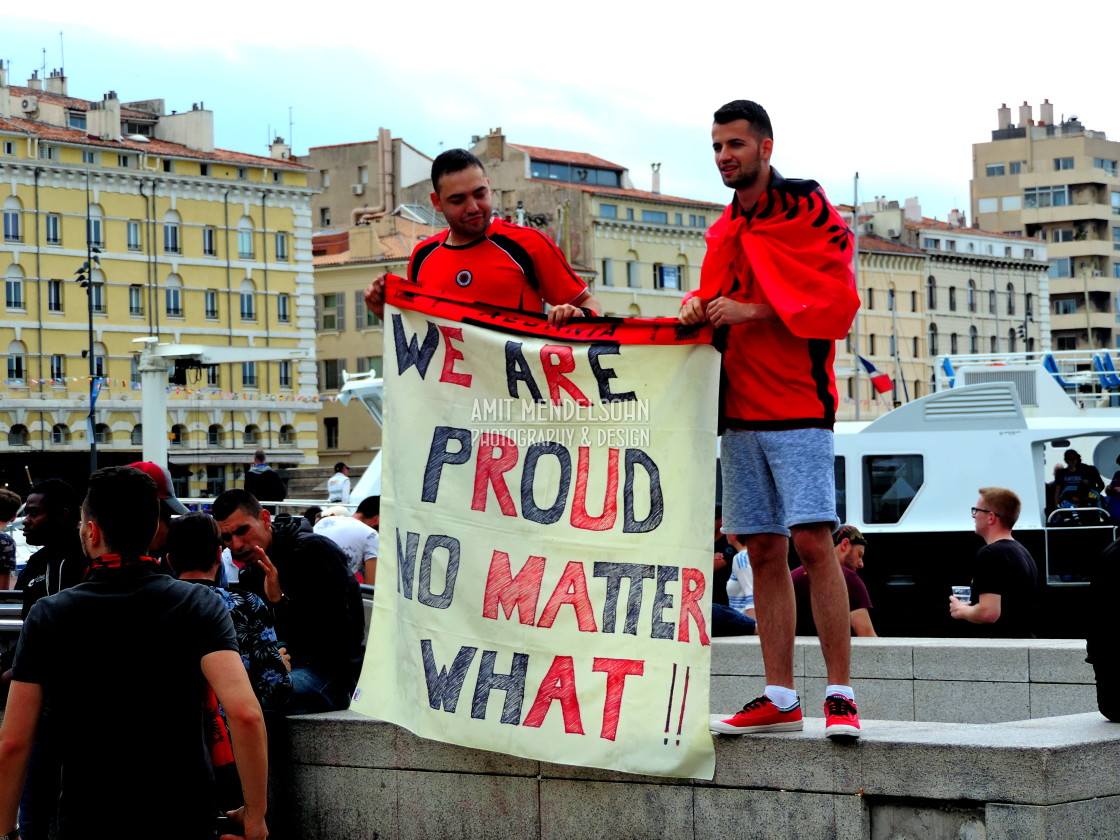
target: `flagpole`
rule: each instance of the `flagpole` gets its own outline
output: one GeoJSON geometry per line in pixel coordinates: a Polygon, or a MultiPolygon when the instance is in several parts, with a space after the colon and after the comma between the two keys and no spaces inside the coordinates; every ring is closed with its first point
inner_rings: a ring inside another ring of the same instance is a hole
{"type": "MultiPolygon", "coordinates": [[[[858,186],[859,176],[857,171],[854,176],[853,197],[853,246],[852,265],[857,297],[859,296],[859,213],[858,186]]],[[[855,371],[855,420],[860,421],[859,372],[862,366],[858,361],[859,347],[859,311],[858,308],[853,323],[853,336],[852,349],[854,358],[853,367],[855,371]]]]}

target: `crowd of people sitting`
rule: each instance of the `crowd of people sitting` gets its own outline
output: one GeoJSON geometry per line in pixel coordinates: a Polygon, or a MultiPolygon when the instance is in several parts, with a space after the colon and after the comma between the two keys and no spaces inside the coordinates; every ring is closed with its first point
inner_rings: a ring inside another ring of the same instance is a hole
{"type": "MultiPolygon", "coordinates": [[[[364,655],[365,619],[360,582],[374,580],[378,547],[379,497],[367,498],[353,514],[343,505],[305,512],[313,517],[274,515],[244,488],[220,493],[207,513],[190,511],[174,495],[168,470],[149,461],[94,472],[84,501],[64,480],[50,479],[36,483],[25,501],[11,491],[0,491],[0,523],[7,525],[22,505],[24,539],[35,551],[17,577],[9,537],[0,541],[0,585],[21,591],[24,628],[17,647],[1,661],[0,705],[8,699],[0,756],[0,823],[18,802],[22,838],[47,838],[57,825],[90,826],[103,812],[104,797],[73,781],[84,777],[83,755],[99,755],[98,771],[83,778],[103,778],[149,790],[143,779],[158,777],[161,793],[146,796],[129,822],[166,821],[166,814],[182,815],[181,824],[138,831],[168,837],[200,837],[223,811],[239,824],[221,832],[264,836],[264,721],[269,717],[345,709],[354,690],[364,655]],[[180,807],[184,790],[201,800],[185,810],[180,807]],[[173,791],[178,806],[166,806],[173,791]]],[[[131,838],[114,813],[113,833],[131,838]]]]}

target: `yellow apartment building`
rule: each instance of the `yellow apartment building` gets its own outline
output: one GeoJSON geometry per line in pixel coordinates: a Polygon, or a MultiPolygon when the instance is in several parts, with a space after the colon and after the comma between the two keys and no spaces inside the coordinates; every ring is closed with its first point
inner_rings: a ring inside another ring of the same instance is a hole
{"type": "Polygon", "coordinates": [[[166,427],[146,430],[141,426],[137,339],[154,336],[158,342],[221,348],[301,349],[311,358],[315,342],[308,174],[278,138],[267,157],[214,148],[213,113],[197,102],[188,111],[167,113],[162,99],[122,103],[114,91],[94,102],[69,96],[62,71],[12,86],[0,68],[0,191],[4,236],[0,249],[0,270],[5,280],[4,308],[0,314],[0,347],[5,350],[5,375],[0,386],[0,430],[8,444],[0,452],[0,482],[26,492],[28,482],[57,475],[83,485],[90,468],[90,445],[96,445],[99,466],[139,460],[145,434],[167,435],[171,471],[180,496],[208,496],[237,485],[256,448],[264,448],[273,466],[316,464],[319,402],[314,361],[237,361],[189,370],[169,379],[166,427]],[[94,425],[89,429],[91,378],[97,381],[94,425]],[[77,276],[92,255],[92,270],[77,276]]]}

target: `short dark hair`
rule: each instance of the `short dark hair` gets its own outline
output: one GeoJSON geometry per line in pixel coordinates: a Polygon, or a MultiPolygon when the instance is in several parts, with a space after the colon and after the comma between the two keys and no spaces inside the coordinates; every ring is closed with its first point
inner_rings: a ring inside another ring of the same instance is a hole
{"type": "Polygon", "coordinates": [[[173,519],[169,526],[165,551],[165,556],[174,570],[178,574],[195,571],[209,572],[217,562],[221,545],[220,531],[216,521],[211,515],[200,512],[192,512],[173,519]]]}
{"type": "Polygon", "coordinates": [[[365,497],[358,505],[355,512],[367,518],[372,518],[379,515],[380,511],[380,495],[365,497]]]}
{"type": "Polygon", "coordinates": [[[252,516],[259,517],[262,510],[260,503],[253,495],[242,488],[235,488],[225,491],[216,497],[212,505],[211,512],[214,519],[218,522],[223,522],[239,509],[252,516]]]}
{"type": "Polygon", "coordinates": [[[440,181],[444,175],[456,173],[472,167],[477,167],[485,174],[486,170],[481,161],[470,152],[464,149],[457,148],[448,150],[438,155],[433,162],[431,172],[431,179],[434,191],[438,194],[440,181]]]}
{"type": "Polygon", "coordinates": [[[96,523],[102,532],[104,541],[113,553],[125,556],[146,555],[158,525],[160,510],[156,483],[147,475],[134,467],[118,466],[99,469],[90,476],[87,494],[82,505],[82,511],[86,519],[96,523]]]}
{"type": "Polygon", "coordinates": [[[70,484],[60,478],[51,478],[36,483],[32,488],[29,495],[40,495],[44,506],[51,514],[61,514],[64,526],[76,525],[79,520],[81,502],[77,493],[70,484]]]}
{"type": "Polygon", "coordinates": [[[315,524],[319,515],[322,511],[321,506],[314,505],[307,508],[303,513],[303,518],[313,525],[315,524]]]}
{"type": "Polygon", "coordinates": [[[714,114],[714,122],[723,125],[739,120],[746,120],[759,137],[773,140],[773,134],[771,122],[765,109],[756,102],[748,100],[734,100],[720,107],[714,114]]]}
{"type": "Polygon", "coordinates": [[[254,461],[257,462],[264,463],[266,460],[266,455],[263,449],[257,449],[254,453],[254,461]]]}
{"type": "Polygon", "coordinates": [[[22,498],[16,493],[6,488],[0,488],[0,522],[6,522],[14,518],[18,512],[22,504],[22,498]]]}
{"type": "Polygon", "coordinates": [[[848,539],[852,545],[857,545],[868,546],[867,541],[856,527],[852,525],[844,525],[833,534],[833,542],[837,547],[844,539],[848,539]]]}
{"type": "Polygon", "coordinates": [[[339,461],[334,466],[334,470],[336,473],[341,471],[347,468],[346,462],[339,461]]]}
{"type": "Polygon", "coordinates": [[[978,494],[990,508],[992,513],[1004,520],[1008,529],[1014,528],[1021,511],[1021,501],[1019,496],[1009,488],[995,487],[984,487],[978,489],[978,494]]]}

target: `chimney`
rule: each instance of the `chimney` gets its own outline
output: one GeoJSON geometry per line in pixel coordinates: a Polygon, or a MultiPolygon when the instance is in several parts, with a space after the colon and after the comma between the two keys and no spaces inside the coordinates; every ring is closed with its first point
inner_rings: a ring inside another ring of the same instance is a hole
{"type": "Polygon", "coordinates": [[[0,88],[5,88],[8,86],[7,81],[7,70],[4,62],[0,59],[0,88]]]}
{"type": "Polygon", "coordinates": [[[27,87],[33,90],[43,90],[43,85],[42,80],[38,78],[38,71],[33,71],[31,78],[27,81],[27,87]]]}
{"type": "Polygon", "coordinates": [[[1053,106],[1046,98],[1040,106],[1040,118],[1039,123],[1043,125],[1054,125],[1054,115],[1053,106]]]}
{"type": "Polygon", "coordinates": [[[61,69],[52,70],[45,82],[45,91],[56,94],[63,96],[67,96],[67,79],[61,69]]]}
{"type": "Polygon", "coordinates": [[[961,228],[965,226],[965,215],[958,209],[954,209],[949,212],[947,222],[950,228],[961,228]]]}
{"type": "Polygon", "coordinates": [[[922,214],[920,204],[917,197],[910,197],[905,200],[904,207],[904,221],[919,222],[922,220],[922,214]]]}
{"type": "Polygon", "coordinates": [[[1029,127],[1032,123],[1032,108],[1025,100],[1019,110],[1019,127],[1029,127]]]}
{"type": "Polygon", "coordinates": [[[651,191],[654,194],[660,194],[660,174],[661,162],[651,163],[652,178],[651,191]]]}
{"type": "Polygon", "coordinates": [[[282,137],[277,136],[269,147],[271,159],[286,160],[291,160],[291,149],[289,145],[285,143],[282,137]]]}
{"type": "Polygon", "coordinates": [[[103,100],[99,102],[91,102],[87,114],[87,134],[102,139],[118,141],[122,139],[121,124],[121,104],[114,90],[104,95],[103,100]]]}
{"type": "Polygon", "coordinates": [[[505,139],[500,126],[491,130],[486,139],[486,155],[488,160],[504,160],[505,139]]]}
{"type": "Polygon", "coordinates": [[[1002,130],[1011,128],[1011,112],[1009,107],[1004,102],[997,111],[998,117],[998,129],[1002,130]]]}

